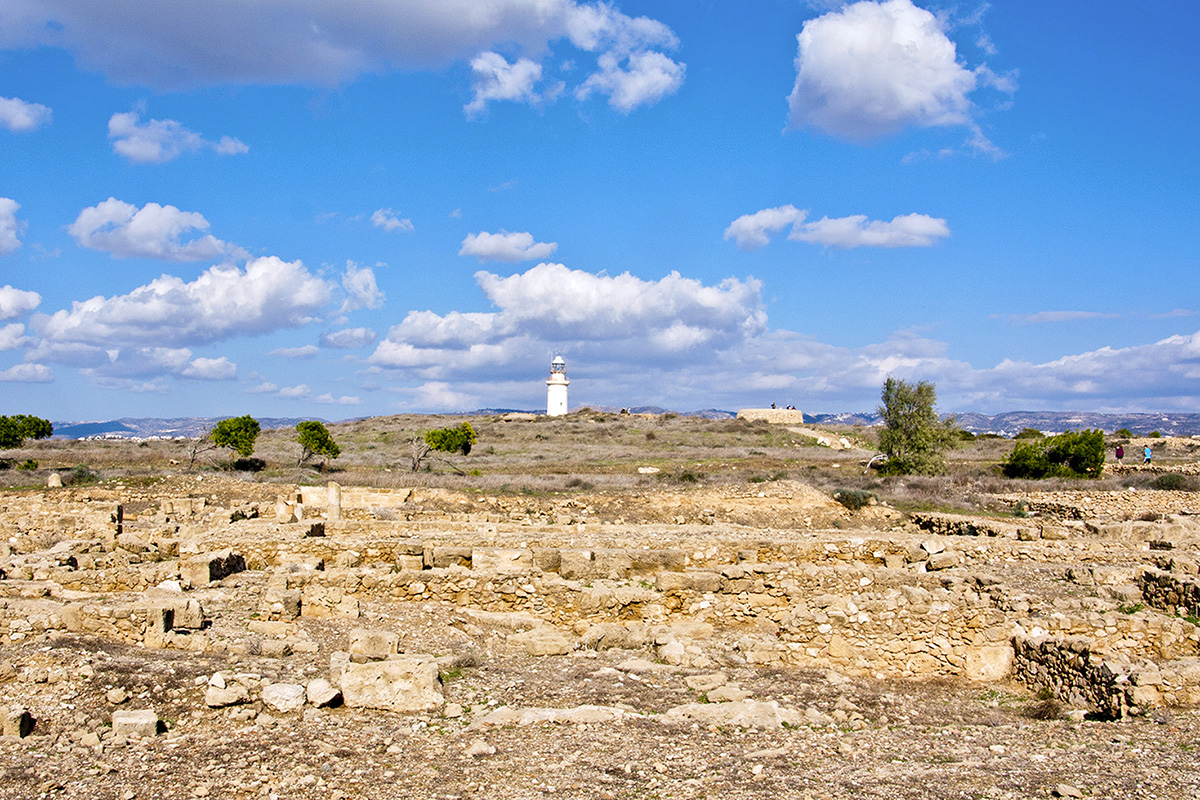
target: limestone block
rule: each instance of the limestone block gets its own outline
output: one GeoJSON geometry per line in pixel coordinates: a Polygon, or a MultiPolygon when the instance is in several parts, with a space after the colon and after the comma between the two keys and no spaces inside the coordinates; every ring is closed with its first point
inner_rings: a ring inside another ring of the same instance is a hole
{"type": "Polygon", "coordinates": [[[355,629],[350,632],[348,651],[353,661],[360,662],[385,659],[398,653],[399,634],[391,631],[362,629],[355,629]]]}
{"type": "Polygon", "coordinates": [[[957,551],[947,551],[933,554],[930,555],[926,562],[927,569],[932,570],[939,570],[949,568],[956,566],[960,563],[961,557],[957,551]]]}
{"type": "Polygon", "coordinates": [[[574,642],[560,631],[550,626],[541,626],[531,630],[512,634],[507,637],[507,643],[512,647],[524,650],[529,656],[565,655],[573,651],[575,647],[574,642]]]}
{"type": "Polygon", "coordinates": [[[341,703],[342,696],[340,691],[327,680],[323,678],[318,678],[309,682],[305,688],[307,702],[317,707],[325,707],[337,705],[341,703]]]}
{"type": "Polygon", "coordinates": [[[285,713],[304,707],[307,699],[306,688],[298,684],[288,683],[277,683],[264,686],[262,690],[262,700],[265,705],[277,711],[285,713]]]}
{"type": "Polygon", "coordinates": [[[436,546],[432,548],[430,566],[434,568],[445,568],[453,566],[471,567],[472,548],[467,546],[436,546]]]}
{"type": "Polygon", "coordinates": [[[245,558],[226,549],[193,557],[180,562],[180,578],[182,584],[192,587],[204,586],[214,581],[220,580],[229,575],[245,570],[245,558]]]}
{"type": "Polygon", "coordinates": [[[720,591],[722,577],[719,573],[712,571],[697,570],[688,573],[692,580],[694,590],[700,593],[715,593],[720,591]]]}
{"type": "Polygon", "coordinates": [[[655,585],[657,590],[661,592],[682,592],[690,590],[693,585],[693,579],[691,575],[685,573],[675,572],[659,572],[655,579],[655,585]]]}
{"type": "Polygon", "coordinates": [[[675,707],[656,718],[665,725],[690,725],[694,723],[707,727],[725,726],[758,729],[779,729],[785,724],[796,725],[803,723],[803,715],[794,710],[780,707],[777,702],[757,702],[750,699],[725,703],[692,703],[675,707]]]}
{"type": "Polygon", "coordinates": [[[969,648],[965,655],[964,674],[969,680],[981,682],[989,682],[1001,680],[1007,677],[1012,671],[1014,656],[1014,651],[1010,644],[1004,643],[999,645],[969,648]]]}
{"type": "Polygon", "coordinates": [[[560,551],[556,548],[538,548],[534,547],[532,551],[534,565],[544,572],[559,572],[561,562],[560,551]]]}
{"type": "Polygon", "coordinates": [[[470,559],[472,569],[478,571],[497,575],[525,573],[530,571],[534,565],[532,550],[517,548],[473,548],[470,559]]]}
{"type": "Polygon", "coordinates": [[[627,578],[632,570],[633,561],[628,551],[615,549],[593,550],[594,561],[593,568],[597,576],[617,580],[627,578]]]}
{"type": "Polygon", "coordinates": [[[671,641],[658,648],[658,658],[665,663],[675,665],[681,665],[687,662],[687,653],[686,648],[680,641],[671,641]]]}
{"type": "Polygon", "coordinates": [[[1041,538],[1047,540],[1066,540],[1069,536],[1069,532],[1067,528],[1054,526],[1047,526],[1040,529],[1040,534],[1041,538]]]}
{"type": "Polygon", "coordinates": [[[35,727],[36,720],[28,710],[22,707],[15,707],[8,710],[5,714],[3,720],[2,733],[6,736],[14,736],[21,738],[29,736],[35,727]]]}
{"type": "Polygon", "coordinates": [[[205,692],[205,704],[212,708],[219,708],[242,704],[250,702],[250,696],[247,687],[240,683],[233,683],[222,686],[217,686],[210,683],[205,692]]]}
{"type": "Polygon", "coordinates": [[[58,473],[50,473],[47,479],[47,488],[62,488],[63,485],[61,475],[58,473]]]}
{"type": "Polygon", "coordinates": [[[438,665],[431,655],[403,655],[384,661],[345,665],[340,677],[340,686],[346,706],[407,712],[439,709],[444,703],[438,665]]]}
{"type": "Polygon", "coordinates": [[[562,549],[559,552],[559,572],[562,577],[569,580],[577,580],[592,577],[594,573],[594,554],[590,550],[562,549]]]}
{"type": "Polygon", "coordinates": [[[158,716],[155,711],[148,709],[141,710],[123,710],[115,711],[112,716],[112,731],[115,736],[149,738],[157,735],[160,722],[158,716]]]}

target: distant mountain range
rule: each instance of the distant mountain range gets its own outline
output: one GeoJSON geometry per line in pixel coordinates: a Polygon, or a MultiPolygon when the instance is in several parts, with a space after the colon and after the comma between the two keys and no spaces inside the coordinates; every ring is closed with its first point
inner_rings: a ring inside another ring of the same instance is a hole
{"type": "MultiPolygon", "coordinates": [[[[116,420],[93,422],[52,422],[55,436],[71,439],[96,438],[123,438],[136,439],[159,438],[192,438],[206,434],[219,421],[225,418],[186,417],[182,418],[123,418],[116,420]]],[[[293,427],[298,423],[312,418],[257,418],[262,429],[293,427]]]]}
{"type": "MultiPolygon", "coordinates": [[[[1069,430],[1097,428],[1110,432],[1124,428],[1137,435],[1145,435],[1155,431],[1176,436],[1200,435],[1200,413],[1138,413],[1116,414],[1084,412],[1043,412],[1017,411],[991,415],[967,412],[956,415],[956,421],[963,428],[974,433],[993,433],[1010,437],[1026,428],[1034,428],[1047,434],[1069,430]]],[[[115,420],[90,422],[70,421],[53,422],[55,436],[71,439],[95,437],[138,439],[161,438],[192,438],[206,434],[221,418],[186,417],[182,418],[123,418],[115,420]]],[[[872,426],[880,423],[876,414],[848,413],[804,415],[805,421],[814,424],[872,426]]],[[[709,419],[726,419],[735,417],[737,413],[713,408],[681,413],[655,406],[634,406],[624,409],[633,414],[653,414],[676,413],[685,416],[709,419]]],[[[290,428],[309,418],[257,418],[263,429],[290,428]]],[[[509,413],[540,413],[544,412],[494,408],[477,410],[464,415],[499,415],[509,413]]],[[[622,407],[590,406],[595,412],[620,413],[622,407]]]]}
{"type": "MultiPolygon", "coordinates": [[[[993,433],[1010,437],[1026,428],[1033,428],[1048,434],[1072,430],[1100,428],[1108,433],[1125,428],[1137,435],[1144,435],[1157,431],[1165,435],[1183,436],[1200,435],[1200,413],[1119,413],[1015,411],[992,415],[968,412],[955,414],[956,424],[973,433],[993,433]]],[[[872,425],[879,424],[878,415],[862,413],[805,415],[805,420],[818,424],[872,425]]]]}

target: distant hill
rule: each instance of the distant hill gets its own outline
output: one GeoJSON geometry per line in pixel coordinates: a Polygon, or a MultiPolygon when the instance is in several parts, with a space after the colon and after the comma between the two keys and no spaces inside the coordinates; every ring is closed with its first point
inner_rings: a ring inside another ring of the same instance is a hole
{"type": "MultiPolygon", "coordinates": [[[[54,436],[69,439],[79,439],[94,437],[139,439],[158,438],[193,438],[204,435],[219,421],[229,417],[186,417],[182,418],[123,418],[116,420],[93,422],[53,421],[54,436]]],[[[256,418],[263,429],[290,428],[310,417],[300,418],[256,418]]]]}
{"type": "MultiPolygon", "coordinates": [[[[1072,430],[1099,428],[1110,433],[1120,429],[1127,429],[1136,435],[1145,435],[1158,430],[1164,435],[1181,436],[1200,435],[1200,413],[1132,413],[1054,412],[1015,411],[992,415],[967,412],[954,415],[958,424],[972,433],[993,433],[1010,437],[1026,428],[1033,428],[1048,434],[1072,430]]],[[[817,424],[876,425],[880,422],[877,415],[866,413],[839,413],[831,414],[805,415],[805,420],[817,424]]]]}
{"type": "MultiPolygon", "coordinates": [[[[974,433],[994,433],[1010,437],[1026,428],[1034,428],[1045,433],[1057,433],[1067,430],[1099,428],[1109,433],[1124,428],[1139,436],[1158,431],[1165,435],[1182,436],[1200,435],[1200,413],[1138,413],[1114,414],[1083,412],[1046,412],[1016,411],[992,415],[968,412],[955,415],[958,425],[974,433]]],[[[54,436],[69,439],[96,437],[140,439],[155,438],[192,438],[203,435],[224,417],[186,417],[182,418],[124,418],[106,421],[54,421],[54,436]]],[[[870,426],[880,424],[876,414],[862,412],[844,412],[827,414],[804,415],[805,421],[813,424],[870,426]]],[[[736,416],[735,412],[717,409],[708,409],[680,412],[656,406],[631,406],[626,409],[633,414],[656,414],[675,413],[683,416],[710,419],[730,419],[736,416]]],[[[263,429],[290,428],[309,418],[257,418],[263,429]]],[[[514,409],[480,409],[464,415],[495,415],[509,413],[545,413],[541,411],[521,411],[514,409]]],[[[618,414],[623,409],[612,406],[590,406],[594,411],[618,414]]]]}

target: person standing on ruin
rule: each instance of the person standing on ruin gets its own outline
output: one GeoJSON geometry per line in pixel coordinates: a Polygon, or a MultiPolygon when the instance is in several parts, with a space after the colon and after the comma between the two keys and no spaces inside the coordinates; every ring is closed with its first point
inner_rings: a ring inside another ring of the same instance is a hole
{"type": "Polygon", "coordinates": [[[1152,458],[1152,449],[1148,444],[1144,449],[1144,460],[1143,464],[1147,465],[1151,464],[1152,458]]]}
{"type": "Polygon", "coordinates": [[[1118,464],[1122,464],[1124,455],[1124,449],[1122,444],[1117,444],[1115,452],[1115,459],[1118,464]]]}

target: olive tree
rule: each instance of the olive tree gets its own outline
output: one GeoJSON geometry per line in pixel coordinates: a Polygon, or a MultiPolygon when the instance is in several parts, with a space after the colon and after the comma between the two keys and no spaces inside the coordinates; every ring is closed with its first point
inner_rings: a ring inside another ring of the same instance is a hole
{"type": "Polygon", "coordinates": [[[915,384],[888,376],[882,391],[882,405],[876,410],[884,425],[880,435],[880,449],[888,458],[882,469],[890,474],[938,474],[945,469],[945,451],[955,446],[957,429],[952,418],[941,420],[936,411],[936,390],[934,384],[924,381],[915,384]]]}
{"type": "Polygon", "coordinates": [[[434,451],[451,453],[459,452],[466,456],[477,441],[477,434],[469,422],[463,422],[458,426],[427,431],[423,437],[414,437],[411,441],[411,469],[416,472],[424,459],[434,451]]]}
{"type": "Polygon", "coordinates": [[[193,465],[199,454],[219,448],[227,448],[246,458],[252,455],[256,439],[261,430],[259,422],[248,414],[240,417],[228,418],[220,421],[204,436],[194,442],[190,454],[193,465]]]}
{"type": "MultiPolygon", "coordinates": [[[[296,466],[301,465],[315,455],[323,456],[329,459],[336,459],[340,454],[340,448],[335,441],[324,424],[318,420],[299,422],[296,427],[298,434],[297,440],[303,450],[296,466]]],[[[325,462],[322,462],[322,470],[325,462]]]]}

